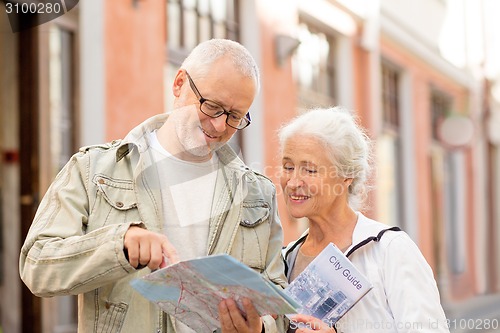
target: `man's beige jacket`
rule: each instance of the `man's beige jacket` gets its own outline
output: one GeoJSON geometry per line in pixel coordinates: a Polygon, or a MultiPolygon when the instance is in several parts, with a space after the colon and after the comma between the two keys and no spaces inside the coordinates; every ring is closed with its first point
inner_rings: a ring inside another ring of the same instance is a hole
{"type": "MultiPolygon", "coordinates": [[[[57,176],[41,202],[20,254],[20,274],[23,281],[35,295],[43,297],[66,295],[78,295],[79,318],[77,332],[150,333],[175,332],[171,318],[130,287],[130,280],[151,272],[148,268],[137,270],[129,264],[124,253],[124,236],[130,225],[138,225],[149,230],[161,233],[164,225],[160,189],[157,170],[158,165],[152,161],[147,134],[163,125],[168,115],[160,115],[151,118],[131,131],[124,140],[83,148],[75,154],[57,176]]],[[[284,266],[280,253],[282,245],[282,232],[276,205],[276,189],[270,180],[246,167],[228,145],[217,151],[220,165],[213,201],[207,254],[228,253],[279,285],[285,286],[284,266]]],[[[266,315],[264,322],[266,332],[284,332],[281,321],[266,315]]]]}

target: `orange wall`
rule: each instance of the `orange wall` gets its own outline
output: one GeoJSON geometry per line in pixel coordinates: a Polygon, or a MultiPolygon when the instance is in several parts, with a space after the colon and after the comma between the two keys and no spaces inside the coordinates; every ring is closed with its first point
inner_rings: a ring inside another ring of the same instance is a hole
{"type": "Polygon", "coordinates": [[[105,42],[105,49],[106,123],[106,139],[110,140],[124,137],[134,126],[151,116],[163,112],[163,71],[165,60],[166,43],[165,38],[165,1],[138,1],[136,6],[133,1],[107,0],[104,2],[105,42]]]}
{"type": "Polygon", "coordinates": [[[293,118],[296,114],[297,107],[295,86],[292,76],[291,62],[289,58],[282,66],[277,64],[275,56],[274,41],[275,36],[280,33],[290,34],[291,28],[297,23],[296,10],[290,5],[283,5],[287,0],[277,0],[273,1],[260,1],[258,10],[260,20],[262,61],[261,66],[263,107],[264,111],[264,140],[265,144],[264,161],[266,168],[266,175],[272,179],[277,188],[278,196],[278,207],[283,226],[285,243],[296,239],[299,233],[297,225],[288,215],[281,192],[279,181],[279,172],[281,168],[277,130],[286,122],[293,118]]]}

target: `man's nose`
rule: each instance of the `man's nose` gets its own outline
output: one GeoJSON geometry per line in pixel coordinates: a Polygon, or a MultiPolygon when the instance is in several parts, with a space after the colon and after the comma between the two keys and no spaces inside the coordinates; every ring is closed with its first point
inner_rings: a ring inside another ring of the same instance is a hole
{"type": "Polygon", "coordinates": [[[216,118],[211,118],[211,122],[213,126],[217,132],[223,132],[225,131],[227,126],[226,121],[228,115],[224,114],[216,118]]]}

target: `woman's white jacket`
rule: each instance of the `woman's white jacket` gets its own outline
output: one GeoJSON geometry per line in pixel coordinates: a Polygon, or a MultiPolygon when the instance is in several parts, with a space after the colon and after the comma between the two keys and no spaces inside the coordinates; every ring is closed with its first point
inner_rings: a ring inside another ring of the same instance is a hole
{"type": "MultiPolygon", "coordinates": [[[[343,317],[336,324],[337,332],[349,333],[374,332],[448,332],[445,315],[441,305],[439,293],[432,270],[417,246],[405,232],[389,230],[389,226],[367,218],[362,213],[358,213],[358,220],[353,235],[352,244],[346,253],[352,262],[368,279],[374,287],[343,317]]],[[[287,266],[287,276],[291,271],[299,245],[307,236],[308,230],[296,241],[289,244],[283,251],[287,266]]]]}

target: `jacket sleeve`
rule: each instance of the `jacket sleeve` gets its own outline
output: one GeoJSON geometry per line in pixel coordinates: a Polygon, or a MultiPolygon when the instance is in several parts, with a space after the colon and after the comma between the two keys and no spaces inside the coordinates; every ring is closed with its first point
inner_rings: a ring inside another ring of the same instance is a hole
{"type": "Polygon", "coordinates": [[[106,225],[90,232],[86,233],[86,227],[89,221],[88,168],[90,154],[81,152],[75,155],[59,173],[42,200],[21,250],[19,267],[22,280],[36,296],[51,296],[83,293],[125,276],[135,270],[127,261],[123,252],[123,238],[131,223],[106,225]]]}
{"type": "Polygon", "coordinates": [[[398,236],[391,240],[384,259],[384,265],[385,279],[384,286],[388,302],[396,323],[398,332],[413,332],[417,330],[421,332],[449,332],[446,323],[446,317],[441,305],[439,293],[433,272],[415,243],[405,233],[398,233],[398,236]]]}

